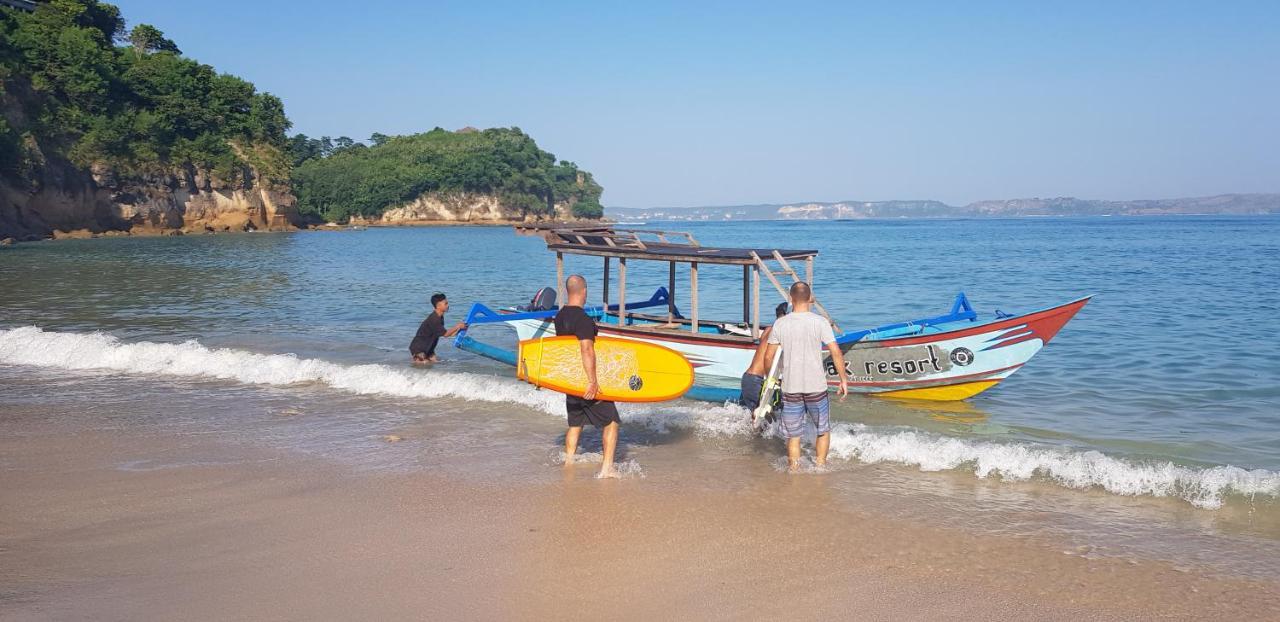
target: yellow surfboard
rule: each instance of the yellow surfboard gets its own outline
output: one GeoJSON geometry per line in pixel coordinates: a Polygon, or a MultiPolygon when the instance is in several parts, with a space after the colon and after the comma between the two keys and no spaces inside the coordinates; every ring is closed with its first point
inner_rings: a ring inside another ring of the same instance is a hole
{"type": "MultiPolygon", "coordinates": [[[[594,341],[596,357],[596,372],[599,389],[596,399],[621,402],[654,402],[676,399],[688,391],[693,382],[693,368],[686,358],[674,350],[655,344],[624,339],[598,336],[594,341]]],[[[580,397],[584,394],[587,382],[577,338],[573,336],[558,336],[520,341],[517,355],[517,378],[538,386],[580,397]]]]}

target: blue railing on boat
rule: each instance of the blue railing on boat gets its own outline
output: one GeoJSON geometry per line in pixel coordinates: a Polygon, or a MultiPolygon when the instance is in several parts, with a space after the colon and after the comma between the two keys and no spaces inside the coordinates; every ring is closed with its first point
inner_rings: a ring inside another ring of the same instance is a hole
{"type": "Polygon", "coordinates": [[[837,336],[836,340],[838,344],[843,345],[850,344],[866,338],[886,338],[919,333],[927,327],[962,321],[976,321],[977,315],[963,292],[959,292],[956,297],[949,313],[939,316],[886,325],[874,328],[843,333],[837,336]]]}

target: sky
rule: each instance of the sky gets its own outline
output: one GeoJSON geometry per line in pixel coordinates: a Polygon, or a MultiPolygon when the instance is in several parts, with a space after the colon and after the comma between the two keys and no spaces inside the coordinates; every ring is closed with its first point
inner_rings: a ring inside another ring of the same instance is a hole
{"type": "Polygon", "coordinates": [[[283,98],[294,132],[365,139],[372,133],[407,134],[439,128],[519,126],[545,149],[590,171],[605,189],[603,204],[612,207],[694,206],[851,200],[934,199],[957,205],[985,199],[1067,196],[1096,199],[1172,198],[1238,192],[1280,192],[1280,2],[849,2],[815,3],[573,2],[243,1],[118,0],[129,26],[147,22],[163,30],[187,55],[283,98]]]}

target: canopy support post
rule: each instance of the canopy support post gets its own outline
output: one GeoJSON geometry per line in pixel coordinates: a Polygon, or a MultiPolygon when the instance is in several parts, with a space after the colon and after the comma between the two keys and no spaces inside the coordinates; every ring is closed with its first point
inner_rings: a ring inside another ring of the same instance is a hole
{"type": "Polygon", "coordinates": [[[698,292],[698,262],[691,262],[690,280],[692,313],[691,320],[691,329],[694,334],[699,333],[699,315],[698,292]]]}
{"type": "Polygon", "coordinates": [[[565,293],[566,295],[565,287],[564,266],[563,253],[557,251],[556,256],[556,279],[557,301],[557,306],[564,306],[566,302],[565,293]]]}
{"type": "Polygon", "coordinates": [[[669,266],[668,293],[668,323],[674,322],[676,306],[675,298],[676,276],[676,265],[674,261],[670,261],[669,266]]]}
{"type": "Polygon", "coordinates": [[[750,323],[750,307],[749,298],[750,266],[743,265],[742,284],[742,321],[745,326],[750,323]]]}
{"type": "Polygon", "coordinates": [[[814,266],[814,261],[813,257],[807,257],[805,260],[806,282],[812,289],[813,282],[814,266]]]}
{"type": "Polygon", "coordinates": [[[760,278],[759,267],[757,266],[752,269],[753,290],[752,295],[754,302],[752,325],[752,334],[754,339],[758,339],[761,337],[760,322],[761,301],[760,290],[760,278]]]}
{"type": "Polygon", "coordinates": [[[611,260],[609,257],[605,257],[603,267],[603,286],[602,290],[603,298],[603,303],[606,314],[608,310],[610,293],[610,266],[611,260]]]}
{"type": "Polygon", "coordinates": [[[627,265],[626,258],[619,258],[619,284],[620,288],[619,297],[619,308],[618,312],[619,326],[626,326],[626,293],[627,271],[627,265]]]}

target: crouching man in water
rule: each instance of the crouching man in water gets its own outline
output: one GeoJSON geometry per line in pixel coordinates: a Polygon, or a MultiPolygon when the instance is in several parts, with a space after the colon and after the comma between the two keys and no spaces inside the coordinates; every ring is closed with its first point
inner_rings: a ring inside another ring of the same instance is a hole
{"type": "MultiPolygon", "coordinates": [[[[772,326],[765,328],[760,337],[760,342],[753,356],[751,363],[741,379],[741,385],[739,403],[752,412],[759,406],[764,383],[773,359],[767,355],[769,337],[772,330],[772,326]]],[[[781,318],[787,314],[788,305],[784,302],[779,304],[775,310],[775,318],[781,318]]]]}
{"type": "Polygon", "coordinates": [[[553,321],[557,336],[574,335],[578,340],[582,362],[588,383],[583,398],[566,394],[567,426],[564,449],[566,465],[571,464],[576,453],[582,428],[587,422],[602,430],[603,456],[598,477],[615,477],[614,458],[618,436],[619,416],[614,402],[594,399],[599,389],[596,373],[596,361],[594,342],[598,332],[595,322],[586,314],[583,308],[587,295],[586,279],[579,275],[572,275],[566,281],[566,304],[560,308],[553,321]]]}
{"type": "Polygon", "coordinates": [[[449,338],[453,336],[460,330],[467,326],[461,322],[446,331],[444,325],[444,314],[449,310],[449,303],[444,293],[435,293],[430,300],[433,310],[421,324],[409,347],[414,363],[439,362],[435,350],[441,337],[449,338]]]}
{"type": "Polygon", "coordinates": [[[783,371],[781,387],[783,408],[781,418],[784,434],[787,439],[788,466],[791,471],[796,471],[801,453],[801,437],[804,431],[806,418],[813,420],[817,433],[815,448],[815,464],[825,466],[830,444],[830,431],[828,387],[823,361],[823,347],[829,351],[840,378],[838,393],[842,400],[847,394],[847,379],[843,357],[828,320],[811,312],[812,296],[811,288],[804,282],[796,282],[789,290],[793,312],[775,321],[769,336],[766,359],[771,361],[777,348],[782,347],[781,367],[783,371]]]}

